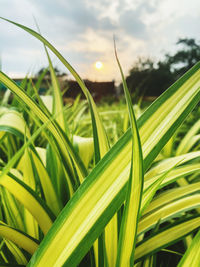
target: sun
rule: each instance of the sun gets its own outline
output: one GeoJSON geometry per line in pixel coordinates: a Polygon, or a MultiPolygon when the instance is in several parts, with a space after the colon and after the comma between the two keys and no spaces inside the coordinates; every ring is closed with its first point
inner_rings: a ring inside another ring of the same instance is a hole
{"type": "Polygon", "coordinates": [[[95,64],[95,68],[99,70],[103,68],[103,63],[101,61],[97,61],[95,64]]]}

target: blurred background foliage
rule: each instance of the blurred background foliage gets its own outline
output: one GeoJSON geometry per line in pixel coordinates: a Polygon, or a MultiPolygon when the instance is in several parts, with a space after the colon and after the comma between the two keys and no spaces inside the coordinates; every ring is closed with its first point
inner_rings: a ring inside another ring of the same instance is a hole
{"type": "Polygon", "coordinates": [[[196,63],[200,60],[200,43],[193,39],[186,38],[182,39],[179,39],[176,44],[178,48],[176,52],[172,55],[168,54],[165,55],[163,60],[156,63],[152,59],[148,58],[138,58],[138,59],[129,72],[128,76],[126,78],[127,83],[130,91],[138,96],[158,96],[180,77],[196,63]]]}

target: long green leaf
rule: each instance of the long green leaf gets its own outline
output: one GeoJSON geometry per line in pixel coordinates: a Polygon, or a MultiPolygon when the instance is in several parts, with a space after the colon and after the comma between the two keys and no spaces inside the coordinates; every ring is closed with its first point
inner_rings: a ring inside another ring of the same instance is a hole
{"type": "Polygon", "coordinates": [[[180,215],[189,210],[192,210],[197,208],[200,207],[200,193],[199,195],[198,193],[191,196],[187,196],[177,200],[171,203],[169,203],[164,206],[162,206],[158,209],[152,213],[149,214],[141,219],[138,225],[138,234],[141,234],[147,231],[152,228],[156,225],[159,220],[160,224],[174,217],[180,216],[180,215]]]}
{"type": "Polygon", "coordinates": [[[63,105],[62,97],[60,88],[58,80],[55,73],[51,59],[45,45],[45,50],[48,58],[50,70],[52,82],[53,90],[53,114],[59,114],[56,120],[62,129],[67,133],[68,133],[68,130],[65,118],[64,116],[63,105]]]}
{"type": "MultiPolygon", "coordinates": [[[[100,155],[104,155],[107,151],[108,146],[109,147],[107,138],[102,122],[101,118],[98,113],[96,106],[93,99],[90,94],[83,81],[76,71],[57,50],[54,46],[49,43],[45,38],[38,33],[31,29],[25,26],[6,19],[5,19],[1,17],[0,18],[5,20],[21,28],[29,33],[35,37],[39,40],[55,54],[71,73],[74,77],[77,82],[85,95],[88,101],[89,106],[91,114],[93,129],[94,141],[96,150],[95,151],[95,155],[96,161],[97,163],[100,159],[100,155]],[[99,142],[101,142],[101,145],[99,145],[99,142]],[[96,149],[99,148],[99,150],[96,149]]],[[[83,177],[81,175],[80,178],[82,182],[83,177]]]]}
{"type": "Polygon", "coordinates": [[[132,135],[132,149],[131,164],[129,181],[128,182],[125,203],[120,231],[118,251],[117,258],[116,267],[125,266],[132,266],[134,263],[134,255],[136,239],[138,219],[139,219],[139,214],[142,196],[144,175],[143,172],[143,160],[141,144],[138,130],[135,116],[132,105],[130,94],[128,90],[124,75],[119,61],[117,56],[116,47],[115,52],[116,58],[120,71],[122,78],[124,91],[128,108],[132,135]]]}
{"type": "Polygon", "coordinates": [[[1,199],[4,212],[5,220],[5,221],[8,225],[21,230],[24,231],[25,229],[25,223],[23,219],[23,209],[20,204],[20,203],[16,201],[15,197],[11,194],[10,194],[6,188],[2,187],[1,188],[1,199]]]}
{"type": "Polygon", "coordinates": [[[143,189],[142,199],[140,211],[140,215],[142,215],[144,211],[148,206],[154,196],[159,188],[163,181],[164,180],[165,180],[167,175],[174,169],[176,165],[175,166],[168,170],[168,171],[161,175],[152,183],[147,187],[147,185],[145,190],[143,189]]]}
{"type": "MultiPolygon", "coordinates": [[[[36,181],[32,164],[31,155],[31,151],[30,153],[29,148],[26,148],[24,152],[24,154],[20,161],[18,165],[18,170],[22,171],[23,175],[23,182],[26,183],[34,192],[36,189],[36,181]]],[[[26,232],[31,236],[37,239],[38,239],[39,236],[38,225],[36,221],[27,209],[25,209],[24,212],[24,220],[26,227],[26,232]]]]}
{"type": "Polygon", "coordinates": [[[153,254],[165,247],[166,247],[182,239],[189,234],[200,227],[200,217],[198,216],[199,217],[187,219],[186,221],[178,223],[175,226],[171,225],[165,231],[165,229],[160,232],[161,233],[156,233],[152,236],[146,240],[142,241],[140,245],[139,243],[137,248],[136,246],[136,251],[135,256],[137,261],[141,260],[145,257],[153,254]]]}
{"type": "MultiPolygon", "coordinates": [[[[81,88],[87,99],[90,107],[91,115],[93,122],[93,126],[95,126],[97,130],[96,135],[97,133],[96,137],[102,139],[107,142],[103,145],[105,145],[105,147],[102,146],[103,151],[99,153],[103,153],[104,149],[107,151],[107,145],[108,147],[106,135],[99,115],[92,97],[91,96],[82,79],[81,78],[75,70],[69,63],[59,52],[54,46],[47,41],[44,37],[33,30],[25,26],[18,23],[16,23],[7,19],[0,17],[0,18],[9,22],[21,28],[29,33],[35,37],[39,40],[54,53],[72,74],[77,82],[81,88]]],[[[95,134],[95,129],[94,131],[94,136],[95,134]]]]}
{"type": "Polygon", "coordinates": [[[145,174],[145,181],[147,181],[152,178],[163,173],[164,172],[168,171],[168,169],[172,168],[176,163],[177,165],[178,166],[187,163],[193,160],[198,159],[200,158],[200,151],[195,151],[197,152],[192,152],[178,156],[165,159],[159,162],[145,174]]]}
{"type": "Polygon", "coordinates": [[[26,257],[25,256],[18,246],[16,245],[11,241],[7,239],[4,239],[4,241],[6,245],[15,258],[18,264],[22,264],[26,266],[28,262],[27,261],[26,257]]]}
{"type": "Polygon", "coordinates": [[[143,216],[147,214],[152,213],[156,210],[163,206],[164,206],[169,203],[173,203],[175,200],[180,199],[189,195],[195,194],[199,192],[200,190],[200,182],[192,184],[190,184],[179,188],[175,188],[170,190],[168,190],[158,195],[150,204],[145,211],[144,210],[143,216]]]}
{"type": "MultiPolygon", "coordinates": [[[[200,171],[200,164],[198,163],[190,164],[184,165],[180,167],[178,167],[173,170],[168,174],[167,174],[165,178],[162,182],[160,186],[160,188],[161,188],[175,181],[179,178],[185,177],[192,174],[196,173],[197,175],[200,171]]],[[[145,189],[150,186],[150,185],[156,181],[158,181],[156,180],[164,174],[162,173],[152,177],[152,178],[145,181],[144,188],[145,189]]]]}
{"type": "Polygon", "coordinates": [[[7,109],[8,108],[4,108],[2,109],[4,110],[0,109],[0,131],[6,131],[11,133],[14,134],[19,137],[23,140],[25,135],[29,138],[30,137],[30,133],[22,114],[21,114],[15,110],[7,109]]]}
{"type": "Polygon", "coordinates": [[[3,175],[0,180],[0,184],[3,186],[19,200],[30,212],[37,221],[41,228],[44,233],[46,234],[52,225],[55,217],[54,216],[50,210],[45,204],[32,189],[25,184],[12,174],[8,174],[10,175],[3,175]]]}
{"type": "Polygon", "coordinates": [[[38,247],[38,241],[23,233],[11,227],[10,227],[4,223],[0,222],[0,236],[5,238],[13,242],[21,247],[27,251],[31,254],[33,254],[36,250],[38,247]]]}
{"type": "MultiPolygon", "coordinates": [[[[32,156],[33,160],[32,165],[33,163],[37,171],[39,177],[46,202],[47,205],[49,206],[56,216],[58,215],[62,208],[62,205],[60,200],[56,194],[55,188],[54,188],[50,178],[48,174],[46,169],[43,164],[34,152],[33,151],[32,156]]],[[[55,177],[54,178],[55,180],[55,177]]]]}
{"type": "Polygon", "coordinates": [[[199,230],[192,242],[189,248],[184,255],[178,265],[178,267],[189,267],[187,266],[199,267],[200,265],[200,230],[199,230]]]}
{"type": "Polygon", "coordinates": [[[200,120],[198,120],[191,128],[184,137],[181,141],[177,148],[176,153],[176,155],[181,155],[179,154],[187,153],[192,145],[190,145],[191,140],[200,129],[200,120]]]}

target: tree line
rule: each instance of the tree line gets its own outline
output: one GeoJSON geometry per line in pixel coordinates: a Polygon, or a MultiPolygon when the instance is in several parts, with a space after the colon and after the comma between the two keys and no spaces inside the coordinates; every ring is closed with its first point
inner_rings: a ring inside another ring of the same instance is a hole
{"type": "MultiPolygon", "coordinates": [[[[137,100],[137,97],[146,96],[158,96],[162,93],[172,84],[188,70],[195,64],[200,60],[200,43],[192,38],[182,38],[177,41],[177,51],[173,54],[165,54],[163,60],[156,62],[149,58],[138,58],[136,62],[130,70],[126,78],[127,84],[129,89],[132,94],[134,99],[137,100]]],[[[41,68],[36,75],[36,78],[42,75],[50,81],[50,72],[48,68],[41,68]]],[[[54,69],[57,76],[63,78],[65,77],[65,83],[67,83],[68,79],[67,73],[64,73],[56,67],[54,69]]],[[[107,89],[107,94],[114,96],[112,92],[107,89]]],[[[120,85],[121,89],[121,93],[123,94],[122,85],[120,85]]]]}
{"type": "Polygon", "coordinates": [[[142,59],[140,57],[130,70],[128,75],[126,79],[130,92],[136,96],[158,96],[170,86],[174,82],[180,77],[196,63],[200,60],[200,44],[194,39],[185,38],[183,39],[179,39],[176,44],[178,47],[177,52],[172,55],[168,54],[165,55],[163,60],[156,63],[152,60],[148,58],[142,59]]]}

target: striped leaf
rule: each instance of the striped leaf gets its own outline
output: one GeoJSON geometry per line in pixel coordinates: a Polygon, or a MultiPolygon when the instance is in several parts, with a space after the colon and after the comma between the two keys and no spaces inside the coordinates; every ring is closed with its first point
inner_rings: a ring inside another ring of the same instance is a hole
{"type": "MultiPolygon", "coordinates": [[[[29,150],[29,148],[26,148],[23,156],[20,160],[19,164],[18,165],[18,170],[22,171],[23,175],[23,179],[22,181],[28,185],[34,192],[36,189],[36,182],[33,168],[32,163],[31,157],[31,153],[29,150]]],[[[26,227],[26,232],[31,236],[37,239],[38,239],[39,236],[38,225],[36,221],[31,214],[26,208],[24,211],[24,220],[26,227]]]]}
{"type": "Polygon", "coordinates": [[[0,222],[0,236],[5,238],[11,241],[19,246],[24,249],[31,254],[33,254],[38,247],[38,241],[23,233],[11,227],[10,227],[4,223],[0,222]]]}
{"type": "Polygon", "coordinates": [[[200,128],[200,120],[198,120],[191,128],[184,137],[181,141],[176,151],[176,155],[181,155],[179,154],[187,153],[190,149],[196,142],[198,139],[199,141],[199,137],[198,137],[194,139],[193,139],[198,132],[199,132],[200,128]]]}
{"type": "Polygon", "coordinates": [[[198,194],[198,193],[191,196],[187,196],[177,200],[171,203],[171,202],[163,206],[151,213],[141,219],[138,225],[138,234],[142,234],[157,225],[158,220],[160,224],[172,218],[180,216],[180,215],[189,210],[192,210],[197,208],[200,207],[200,194],[198,194]]]}
{"type": "Polygon", "coordinates": [[[62,129],[67,133],[68,133],[68,130],[66,122],[64,115],[64,113],[62,97],[59,83],[55,73],[51,59],[45,45],[45,49],[48,59],[51,76],[52,83],[53,89],[53,114],[59,114],[56,119],[56,120],[62,129]]]}
{"type": "Polygon", "coordinates": [[[9,193],[9,192],[6,188],[2,187],[1,188],[0,190],[1,194],[1,199],[5,218],[5,222],[9,225],[22,231],[26,230],[25,229],[25,223],[23,220],[23,208],[13,195],[9,193]]]}
{"type": "MultiPolygon", "coordinates": [[[[178,167],[173,170],[168,174],[166,174],[165,179],[164,178],[161,184],[160,183],[160,188],[161,188],[173,182],[178,180],[178,178],[180,178],[185,177],[192,174],[198,174],[200,171],[200,164],[198,163],[190,164],[184,165],[180,167],[178,167]]],[[[145,181],[144,188],[145,189],[150,186],[150,185],[156,181],[162,176],[163,176],[163,173],[157,175],[152,177],[152,178],[145,181]]]]}
{"type": "Polygon", "coordinates": [[[125,266],[132,266],[134,262],[134,255],[136,239],[137,230],[137,226],[139,218],[139,214],[142,196],[144,175],[143,172],[143,160],[141,144],[138,130],[135,116],[132,105],[130,94],[128,90],[124,75],[119,61],[117,55],[116,48],[115,53],[117,62],[119,67],[122,78],[124,91],[128,108],[132,135],[132,153],[131,160],[130,175],[127,187],[127,191],[126,195],[122,221],[120,229],[119,241],[117,258],[116,267],[125,266]]]}
{"type": "Polygon", "coordinates": [[[143,216],[147,214],[153,213],[153,212],[161,207],[162,207],[169,203],[173,203],[175,200],[180,199],[187,196],[198,193],[199,191],[200,186],[200,182],[192,184],[191,184],[178,188],[172,189],[158,195],[150,204],[145,211],[144,210],[143,216]]]}
{"type": "Polygon", "coordinates": [[[189,266],[198,267],[200,266],[200,230],[199,230],[192,242],[189,248],[184,255],[178,265],[178,267],[185,267],[189,266]]]}
{"type": "Polygon", "coordinates": [[[49,209],[42,200],[37,195],[33,190],[24,183],[17,178],[12,174],[8,174],[10,175],[3,175],[0,180],[0,185],[4,186],[7,190],[15,196],[30,212],[37,221],[42,231],[46,234],[52,225],[54,217],[50,210],[49,209]]]}
{"type": "Polygon", "coordinates": [[[20,264],[27,265],[27,263],[28,263],[26,258],[25,256],[18,246],[13,243],[12,241],[5,239],[4,240],[4,241],[6,245],[10,251],[13,255],[16,260],[17,263],[20,264]]]}
{"type": "Polygon", "coordinates": [[[19,137],[23,140],[25,135],[29,138],[30,136],[29,130],[22,115],[23,114],[21,114],[15,110],[13,110],[5,108],[1,108],[0,111],[0,131],[6,131],[10,133],[14,134],[19,137]]]}
{"type": "Polygon", "coordinates": [[[200,227],[200,217],[198,216],[196,217],[192,218],[185,220],[187,221],[177,223],[176,225],[172,225],[167,229],[162,230],[160,233],[156,233],[146,240],[142,241],[136,248],[135,257],[137,262],[141,260],[145,257],[153,254],[165,247],[166,247],[180,240],[184,237],[200,227]]]}

